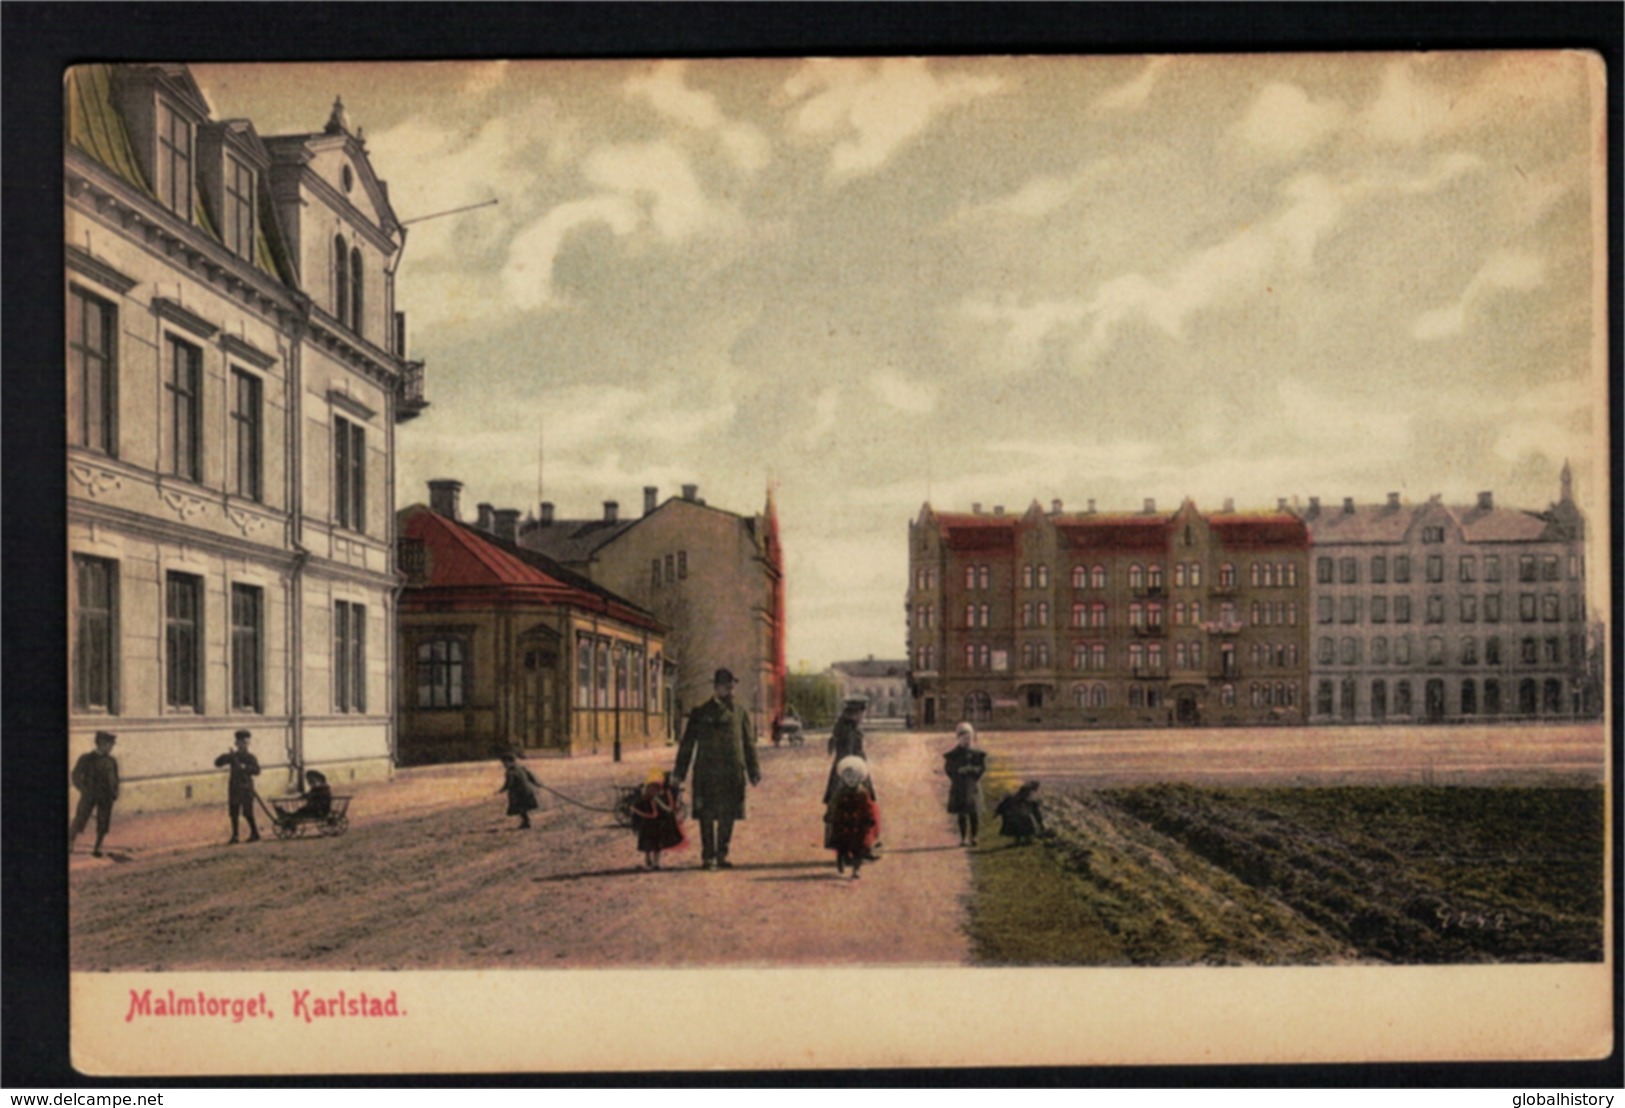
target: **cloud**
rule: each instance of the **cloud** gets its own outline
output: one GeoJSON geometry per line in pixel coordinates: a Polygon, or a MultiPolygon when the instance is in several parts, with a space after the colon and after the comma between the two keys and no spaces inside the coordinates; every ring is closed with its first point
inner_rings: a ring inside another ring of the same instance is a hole
{"type": "Polygon", "coordinates": [[[624,89],[630,98],[644,100],[659,114],[695,131],[714,134],[736,167],[746,173],[757,173],[768,164],[771,156],[771,142],[757,127],[729,120],[720,109],[714,95],[688,87],[684,79],[686,63],[679,59],[661,62],[628,80],[624,89]]]}
{"type": "Polygon", "coordinates": [[[939,79],[923,58],[872,60],[860,59],[810,60],[788,79],[782,89],[792,101],[799,101],[791,122],[800,133],[818,137],[834,137],[829,176],[833,182],[873,173],[882,167],[898,148],[927,129],[936,116],[960,104],[1001,91],[1005,84],[998,77],[957,75],[939,79]]]}
{"type": "MultiPolygon", "coordinates": [[[[1526,390],[1495,410],[1494,454],[1510,463],[1517,463],[1530,455],[1583,458],[1587,456],[1594,412],[1601,401],[1588,381],[1578,379],[1551,383],[1526,390]]],[[[1478,404],[1462,404],[1462,410],[1478,411],[1478,404]]]]}
{"type": "Polygon", "coordinates": [[[933,386],[907,381],[892,370],[879,370],[868,378],[869,389],[884,403],[895,410],[910,414],[926,414],[935,410],[937,403],[937,389],[933,386]]]}
{"type": "Polygon", "coordinates": [[[1096,99],[1092,105],[1094,109],[1102,111],[1132,111],[1144,106],[1172,59],[1165,57],[1157,57],[1151,59],[1136,77],[1130,81],[1114,87],[1096,99]]]}
{"type": "Polygon", "coordinates": [[[813,401],[813,419],[802,431],[800,436],[803,446],[810,449],[821,445],[830,438],[836,426],[840,403],[841,388],[832,384],[823,389],[813,401]]]}
{"type": "Polygon", "coordinates": [[[1438,55],[1396,60],[1385,66],[1377,95],[1357,119],[1358,129],[1371,140],[1402,146],[1414,146],[1428,140],[1515,118],[1529,121],[1547,113],[1564,110],[1584,100],[1590,57],[1576,51],[1535,53],[1508,52],[1465,63],[1460,56],[1438,55]],[[1477,63],[1479,68],[1464,80],[1457,76],[1465,65],[1477,63]],[[1429,69],[1439,69],[1440,83],[1427,80],[1429,69]]]}
{"type": "Polygon", "coordinates": [[[1412,337],[1424,341],[1433,341],[1461,334],[1465,331],[1469,310],[1484,297],[1496,291],[1531,291],[1545,283],[1545,266],[1543,260],[1533,255],[1513,252],[1498,252],[1487,259],[1467,285],[1455,304],[1427,311],[1418,316],[1412,328],[1412,337]]]}
{"type": "Polygon", "coordinates": [[[554,265],[567,238],[579,229],[596,224],[623,238],[648,227],[667,243],[681,243],[706,230],[732,223],[731,213],[709,201],[683,152],[666,142],[599,147],[584,159],[581,170],[587,182],[602,189],[596,195],[560,203],[514,236],[501,277],[511,304],[523,310],[562,305],[553,284],[554,265]]]}
{"type": "Polygon", "coordinates": [[[1273,82],[1264,87],[1233,132],[1239,139],[1255,149],[1271,157],[1289,157],[1303,153],[1319,145],[1340,128],[1348,110],[1338,101],[1315,102],[1297,85],[1273,82]]]}
{"type": "Polygon", "coordinates": [[[511,62],[506,59],[488,62],[476,62],[468,64],[462,90],[464,95],[477,97],[482,96],[502,86],[509,76],[511,62]]]}
{"type": "Polygon", "coordinates": [[[1011,369],[1018,371],[1030,369],[1036,365],[1051,339],[1088,318],[1091,309],[1080,300],[1046,300],[1024,305],[1002,295],[994,299],[972,298],[962,302],[958,311],[967,319],[1000,329],[1004,332],[1003,357],[1011,369]]]}

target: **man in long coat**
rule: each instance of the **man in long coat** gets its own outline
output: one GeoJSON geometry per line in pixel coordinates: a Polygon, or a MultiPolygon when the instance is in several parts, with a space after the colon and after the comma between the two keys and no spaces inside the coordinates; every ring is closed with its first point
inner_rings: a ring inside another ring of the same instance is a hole
{"type": "Polygon", "coordinates": [[[730,868],[729,851],[734,821],[745,817],[746,779],[754,786],[760,781],[754,734],[745,708],[735,705],[733,698],[736,681],[729,669],[718,669],[714,676],[714,696],[691,712],[677,753],[672,780],[681,784],[693,764],[694,774],[690,795],[693,814],[701,829],[702,866],[707,869],[730,868]]]}
{"type": "Polygon", "coordinates": [[[93,855],[101,858],[103,841],[109,830],[113,806],[119,794],[120,783],[118,760],[111,755],[117,736],[108,731],[98,731],[94,738],[95,749],[82,755],[77,761],[72,772],[71,779],[80,796],[70,835],[70,852],[75,840],[86,828],[93,813],[96,819],[96,837],[93,855]]]}

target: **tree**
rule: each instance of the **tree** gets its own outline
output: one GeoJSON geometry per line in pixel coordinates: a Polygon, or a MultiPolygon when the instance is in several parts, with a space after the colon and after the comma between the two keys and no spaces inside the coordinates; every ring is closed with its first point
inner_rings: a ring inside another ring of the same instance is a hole
{"type": "Polygon", "coordinates": [[[837,716],[839,708],[837,687],[833,678],[827,674],[796,673],[787,676],[786,706],[799,717],[804,726],[815,728],[832,726],[837,716]]]}

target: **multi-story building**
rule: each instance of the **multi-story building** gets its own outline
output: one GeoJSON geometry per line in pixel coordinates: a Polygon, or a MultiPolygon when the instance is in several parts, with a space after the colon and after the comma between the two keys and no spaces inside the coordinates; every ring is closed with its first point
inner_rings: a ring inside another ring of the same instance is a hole
{"type": "Polygon", "coordinates": [[[1358,505],[1346,498],[1340,509],[1323,509],[1315,497],[1301,513],[1313,543],[1312,720],[1355,722],[1474,720],[1513,717],[1571,717],[1593,713],[1596,693],[1589,673],[1583,518],[1573,499],[1571,471],[1564,465],[1559,500],[1541,512],[1496,507],[1492,493],[1483,491],[1472,506],[1450,506],[1435,497],[1422,504],[1403,504],[1395,492],[1381,505],[1358,505]]]}
{"type": "Polygon", "coordinates": [[[911,710],[908,685],[909,666],[906,660],[878,660],[872,654],[863,660],[835,662],[829,668],[829,675],[834,683],[837,697],[843,701],[848,698],[861,697],[868,702],[866,717],[871,722],[904,722],[911,710]]]}
{"type": "Polygon", "coordinates": [[[496,531],[484,531],[458,521],[458,481],[431,482],[431,507],[415,505],[400,511],[400,564],[407,581],[400,600],[400,754],[405,763],[488,758],[507,751],[561,754],[616,753],[665,744],[670,733],[663,628],[649,613],[535,552],[516,546],[512,514],[495,521],[496,531]]]}
{"type": "Polygon", "coordinates": [[[518,544],[541,552],[653,614],[667,629],[667,655],[677,663],[672,720],[679,727],[686,712],[710,697],[715,670],[727,667],[740,681],[735,698],[748,709],[758,735],[766,735],[785,707],[784,584],[776,515],[770,495],[762,515],[740,515],[707,505],[694,485],[684,485],[681,496],[659,502],[657,488],[645,487],[642,516],[622,519],[617,501],[607,501],[600,519],[568,520],[556,518],[552,503],[540,504],[540,517],[518,525],[518,544]]]}
{"type": "Polygon", "coordinates": [[[1173,513],[1159,513],[1149,499],[1140,513],[1063,512],[1058,500],[1047,513],[1035,502],[1019,517],[1004,512],[938,513],[927,504],[910,527],[909,659],[913,672],[913,715],[922,727],[948,727],[961,718],[998,727],[1071,728],[1302,720],[1307,677],[1307,529],[1288,512],[1201,514],[1189,500],[1173,513]]]}
{"type": "Polygon", "coordinates": [[[392,765],[395,426],[422,410],[422,364],[408,360],[392,282],[404,234],[360,139],[338,104],[321,132],[262,138],[246,120],[215,121],[187,66],[140,64],[75,66],[66,78],[65,202],[71,666],[70,750],[84,748],[97,728],[117,731],[126,802],[148,807],[218,799],[226,787],[213,762],[239,727],[253,730],[265,789],[296,785],[303,767],[321,767],[334,782],[389,775],[392,765]]]}

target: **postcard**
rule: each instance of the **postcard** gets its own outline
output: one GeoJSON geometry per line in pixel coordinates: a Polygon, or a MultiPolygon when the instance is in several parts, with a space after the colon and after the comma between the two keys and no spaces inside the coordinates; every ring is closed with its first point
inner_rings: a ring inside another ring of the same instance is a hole
{"type": "Polygon", "coordinates": [[[73,65],[63,80],[70,683],[70,952],[74,1066],[94,1076],[650,1071],[1591,1059],[1613,1039],[1608,623],[1611,611],[1604,64],[1577,50],[1392,53],[73,65]]]}

